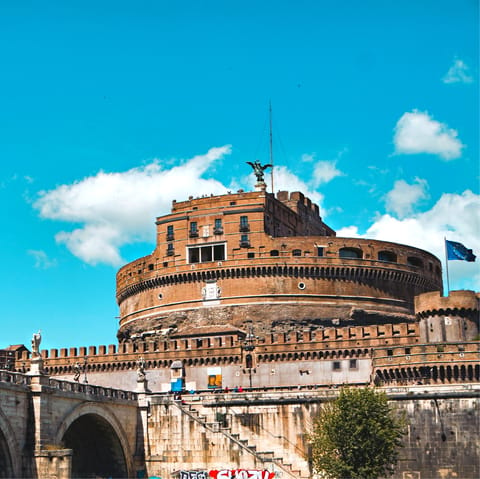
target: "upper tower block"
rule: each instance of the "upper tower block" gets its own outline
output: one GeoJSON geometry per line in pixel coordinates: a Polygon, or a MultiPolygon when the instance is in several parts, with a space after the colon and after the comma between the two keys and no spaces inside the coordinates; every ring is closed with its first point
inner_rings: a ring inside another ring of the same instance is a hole
{"type": "Polygon", "coordinates": [[[287,191],[279,191],[277,194],[277,199],[291,210],[296,213],[298,220],[298,224],[295,236],[307,236],[311,235],[320,236],[335,236],[335,231],[322,222],[319,212],[319,207],[308,198],[304,196],[301,192],[293,192],[289,194],[287,191]]]}
{"type": "MultiPolygon", "coordinates": [[[[279,191],[276,198],[271,194],[264,191],[245,192],[240,189],[237,193],[219,196],[205,196],[197,198],[190,197],[187,201],[179,202],[173,201],[171,214],[157,219],[157,226],[163,225],[171,221],[180,222],[188,217],[203,219],[193,227],[203,226],[202,233],[206,233],[206,227],[211,226],[211,231],[220,231],[219,225],[229,224],[234,221],[238,223],[248,217],[248,221],[263,222],[262,229],[267,234],[273,237],[294,236],[335,236],[335,231],[323,222],[319,214],[319,207],[300,192],[279,191]]],[[[244,233],[248,232],[244,226],[244,233]]]]}

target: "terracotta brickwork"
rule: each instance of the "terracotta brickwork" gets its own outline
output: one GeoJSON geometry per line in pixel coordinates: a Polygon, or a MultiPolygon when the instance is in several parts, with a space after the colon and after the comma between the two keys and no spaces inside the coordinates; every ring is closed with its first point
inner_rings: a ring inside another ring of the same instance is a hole
{"type": "Polygon", "coordinates": [[[318,207],[300,193],[279,192],[277,197],[262,191],[192,199],[173,203],[171,214],[157,219],[157,247],[153,253],[123,267],[117,274],[117,299],[120,309],[119,340],[123,341],[149,330],[164,329],[173,324],[179,330],[212,324],[244,327],[245,321],[252,321],[257,331],[266,332],[276,328],[273,323],[303,324],[327,321],[334,319],[359,324],[352,312],[369,324],[376,324],[378,315],[383,315],[383,321],[398,322],[394,315],[407,315],[413,319],[413,297],[424,292],[442,290],[440,261],[428,252],[394,243],[354,238],[340,238],[320,219],[318,207]]]}

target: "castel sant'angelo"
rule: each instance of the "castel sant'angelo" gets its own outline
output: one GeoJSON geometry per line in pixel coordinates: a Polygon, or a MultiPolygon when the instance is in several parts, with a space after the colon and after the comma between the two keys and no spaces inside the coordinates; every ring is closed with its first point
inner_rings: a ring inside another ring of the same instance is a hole
{"type": "MultiPolygon", "coordinates": [[[[478,337],[479,295],[471,291],[452,291],[448,297],[442,296],[442,273],[440,260],[428,252],[409,246],[370,239],[341,238],[320,218],[318,206],[300,192],[279,191],[276,195],[267,192],[263,176],[259,173],[255,191],[202,197],[172,202],[171,213],[156,219],[156,249],[150,254],[126,265],[118,271],[116,296],[120,311],[118,345],[43,351],[45,370],[51,375],[72,378],[75,362],[86,359],[90,382],[126,388],[135,386],[138,357],[142,358],[149,373],[149,386],[152,391],[197,390],[219,387],[271,387],[315,384],[324,385],[438,382],[479,381],[479,367],[462,344],[478,337]],[[443,354],[436,354],[440,344],[443,354]]],[[[22,358],[16,364],[21,370],[22,358]]]]}
{"type": "MultiPolygon", "coordinates": [[[[453,419],[449,422],[438,400],[414,400],[416,392],[449,391],[444,401],[455,401],[456,388],[476,388],[480,380],[478,357],[479,294],[472,291],[453,291],[443,297],[441,261],[432,254],[419,248],[378,240],[337,237],[335,231],[322,221],[318,206],[300,192],[269,193],[257,163],[255,191],[173,200],[170,214],[156,218],[156,247],[152,253],[126,265],[117,272],[116,296],[120,311],[118,344],[39,351],[40,375],[84,387],[83,382],[100,387],[141,392],[149,401],[141,436],[142,453],[134,457],[141,474],[178,475],[178,471],[209,470],[216,454],[223,467],[243,467],[247,452],[238,435],[258,444],[249,447],[254,467],[262,469],[257,447],[267,445],[287,456],[298,472],[289,472],[283,465],[274,470],[284,477],[311,477],[307,458],[306,417],[314,413],[311,404],[343,385],[375,385],[400,396],[417,425],[409,430],[407,452],[398,477],[417,479],[429,477],[475,477],[479,466],[454,455],[461,445],[459,421],[475,429],[470,414],[476,404],[446,402],[453,419]],[[166,420],[173,410],[167,407],[174,394],[182,394],[189,407],[166,420]],[[191,404],[218,423],[218,432],[206,419],[201,433],[194,430],[201,422],[191,404]],[[437,450],[436,428],[441,423],[442,460],[437,450]],[[188,440],[183,436],[182,421],[190,421],[188,440]],[[220,447],[217,432],[230,445],[220,447]],[[229,435],[225,427],[237,427],[238,433],[229,435]],[[233,446],[244,452],[232,456],[233,446]],[[428,474],[429,468],[445,475],[428,474]]],[[[17,346],[14,371],[26,374],[31,368],[31,352],[17,346]]],[[[125,459],[124,474],[134,474],[135,466],[125,459]]],[[[66,432],[64,442],[75,451],[76,444],[66,432]]],[[[272,456],[271,464],[282,464],[272,456]]]]}

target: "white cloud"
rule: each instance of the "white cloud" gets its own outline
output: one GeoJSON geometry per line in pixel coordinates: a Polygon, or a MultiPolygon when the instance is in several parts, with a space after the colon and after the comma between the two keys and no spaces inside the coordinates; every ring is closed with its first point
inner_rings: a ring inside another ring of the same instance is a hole
{"type": "Polygon", "coordinates": [[[460,157],[461,151],[464,146],[458,138],[458,134],[456,130],[450,128],[446,125],[435,120],[426,112],[421,112],[414,110],[411,112],[405,112],[396,125],[394,138],[395,152],[399,154],[411,154],[426,153],[440,155],[444,160],[449,160],[460,157]]]}
{"type": "Polygon", "coordinates": [[[72,231],[61,231],[56,236],[57,241],[64,244],[75,256],[90,264],[105,263],[117,266],[123,262],[120,252],[122,246],[129,243],[154,240],[154,218],[170,211],[172,198],[184,199],[191,195],[212,194],[223,194],[227,189],[219,182],[213,179],[205,179],[201,177],[214,162],[230,153],[230,145],[211,149],[204,155],[197,156],[169,169],[163,170],[158,159],[141,168],[134,168],[126,172],[108,173],[102,172],[69,185],[62,185],[53,190],[39,193],[39,198],[33,203],[42,218],[78,223],[80,227],[72,231]]]}
{"type": "Polygon", "coordinates": [[[386,194],[385,199],[387,211],[394,212],[398,217],[402,218],[412,213],[414,209],[415,204],[419,202],[419,201],[428,197],[426,189],[427,189],[427,181],[417,178],[416,178],[414,184],[409,184],[402,180],[396,181],[392,190],[386,194]]]}
{"type": "Polygon", "coordinates": [[[302,154],[301,159],[302,162],[305,162],[310,163],[315,161],[315,153],[310,153],[312,154],[302,154]]]}
{"type": "Polygon", "coordinates": [[[321,184],[329,182],[336,177],[344,175],[341,171],[336,168],[337,160],[331,161],[318,161],[315,165],[313,173],[313,183],[316,188],[321,184]]]}
{"type": "MultiPolygon", "coordinates": [[[[451,289],[469,289],[480,290],[480,270],[478,264],[480,253],[480,197],[468,190],[460,194],[443,194],[436,204],[428,211],[400,219],[387,214],[377,218],[362,237],[388,241],[415,246],[433,253],[444,263],[445,259],[444,246],[444,238],[460,242],[469,248],[479,257],[476,263],[471,263],[460,261],[449,261],[450,281],[451,289]]],[[[352,231],[344,228],[339,236],[352,231]]]]}
{"type": "Polygon", "coordinates": [[[47,269],[56,266],[57,262],[53,259],[50,259],[46,253],[44,251],[40,250],[28,250],[27,253],[34,258],[35,262],[35,267],[41,269],[47,269]]]}
{"type": "Polygon", "coordinates": [[[448,84],[455,83],[473,83],[473,78],[470,74],[470,70],[468,66],[463,60],[459,59],[455,59],[453,65],[449,69],[445,76],[442,79],[443,82],[448,84]]]}

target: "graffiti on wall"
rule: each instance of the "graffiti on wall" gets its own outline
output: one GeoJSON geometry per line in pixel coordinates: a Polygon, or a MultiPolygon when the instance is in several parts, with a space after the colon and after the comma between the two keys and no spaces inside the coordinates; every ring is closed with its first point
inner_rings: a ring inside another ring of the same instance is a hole
{"type": "Polygon", "coordinates": [[[179,475],[179,479],[208,479],[207,473],[203,471],[180,471],[179,475]]]}
{"type": "Polygon", "coordinates": [[[218,479],[273,479],[276,473],[265,470],[239,469],[225,469],[223,470],[210,470],[208,473],[204,471],[179,471],[178,475],[178,479],[211,479],[209,478],[218,479]]]}
{"type": "Polygon", "coordinates": [[[209,476],[215,479],[273,479],[276,473],[265,470],[238,469],[226,469],[224,470],[213,470],[209,471],[209,476]]]}

